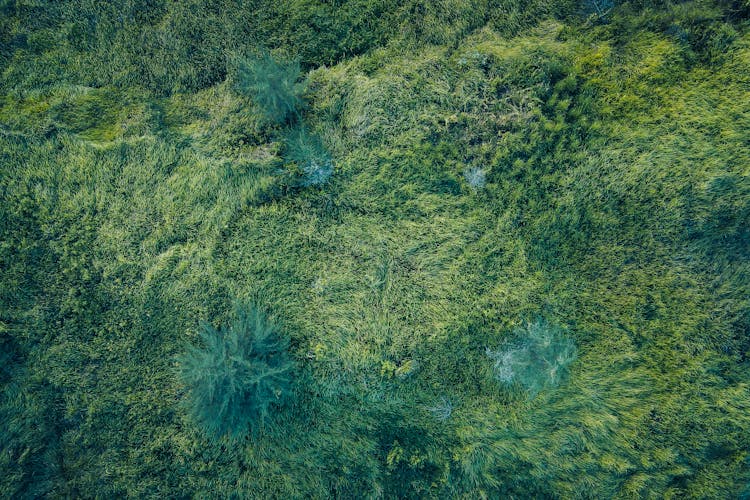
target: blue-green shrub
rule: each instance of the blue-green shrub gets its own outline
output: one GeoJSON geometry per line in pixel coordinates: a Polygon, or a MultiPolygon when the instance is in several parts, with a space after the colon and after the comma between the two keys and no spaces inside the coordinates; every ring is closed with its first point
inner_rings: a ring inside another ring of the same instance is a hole
{"type": "Polygon", "coordinates": [[[236,317],[230,326],[217,329],[207,323],[203,325],[200,334],[203,343],[202,347],[190,346],[179,359],[179,376],[186,389],[185,405],[191,419],[213,439],[227,438],[236,439],[250,430],[261,428],[267,420],[271,406],[281,406],[290,393],[294,364],[288,355],[288,339],[281,334],[276,324],[255,304],[237,306],[236,317]]]}
{"type": "Polygon", "coordinates": [[[309,132],[305,127],[297,127],[287,132],[285,139],[285,159],[296,164],[303,175],[302,184],[307,186],[324,184],[333,173],[333,161],[319,136],[309,132]]]}
{"type": "Polygon", "coordinates": [[[432,415],[435,418],[439,421],[447,421],[451,416],[453,412],[454,406],[451,400],[443,396],[434,406],[427,408],[427,409],[432,415]]]}
{"type": "Polygon", "coordinates": [[[257,56],[239,61],[236,87],[239,92],[251,98],[268,121],[275,124],[280,124],[299,114],[299,110],[304,103],[302,97],[305,87],[304,82],[300,81],[301,77],[300,65],[298,60],[283,62],[278,61],[266,51],[257,56]]]}
{"type": "Polygon", "coordinates": [[[582,10],[587,15],[593,15],[600,19],[606,17],[612,10],[615,6],[615,0],[584,0],[582,3],[582,10]]]}
{"type": "Polygon", "coordinates": [[[492,369],[496,379],[507,386],[519,386],[533,396],[543,389],[556,386],[567,374],[569,365],[576,357],[577,352],[573,339],[565,336],[560,328],[550,324],[541,318],[513,331],[515,338],[497,351],[487,350],[487,354],[494,363],[492,369]]]}
{"type": "Polygon", "coordinates": [[[478,191],[485,187],[486,181],[486,172],[483,168],[474,166],[476,167],[467,167],[464,171],[464,177],[466,181],[469,185],[473,191],[478,191]]]}

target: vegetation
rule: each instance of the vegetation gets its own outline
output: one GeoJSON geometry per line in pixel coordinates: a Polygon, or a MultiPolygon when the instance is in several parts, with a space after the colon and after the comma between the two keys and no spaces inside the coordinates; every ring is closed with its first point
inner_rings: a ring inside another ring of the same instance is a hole
{"type": "Polygon", "coordinates": [[[494,362],[493,367],[494,375],[501,383],[511,386],[517,384],[533,395],[537,394],[542,389],[558,385],[567,375],[568,365],[575,359],[576,349],[572,340],[564,336],[559,328],[553,327],[543,320],[538,319],[534,322],[527,324],[525,328],[518,328],[515,332],[516,339],[500,351],[493,351],[487,348],[487,354],[494,362]]]}
{"type": "Polygon", "coordinates": [[[285,144],[286,151],[285,158],[298,166],[302,174],[302,184],[307,186],[324,184],[333,172],[333,161],[323,144],[321,139],[304,128],[299,127],[291,130],[287,133],[285,144]]]}
{"type": "Polygon", "coordinates": [[[246,432],[248,428],[255,429],[263,426],[269,418],[269,412],[272,407],[281,405],[289,394],[293,364],[287,354],[288,340],[280,336],[276,325],[269,320],[257,306],[253,304],[236,308],[236,319],[229,328],[216,329],[207,323],[202,326],[201,337],[204,344],[203,348],[192,346],[179,359],[180,377],[187,389],[187,408],[189,414],[210,437],[217,438],[225,437],[236,438],[246,432]]]}
{"type": "Polygon", "coordinates": [[[238,69],[238,91],[251,97],[267,120],[272,123],[279,124],[286,122],[293,115],[299,116],[299,108],[303,105],[302,94],[305,86],[299,80],[301,75],[299,62],[295,61],[285,64],[277,62],[267,51],[254,58],[241,60],[238,69]]]}
{"type": "Polygon", "coordinates": [[[0,1],[0,422],[0,496],[12,498],[128,497],[353,498],[735,498],[747,495],[750,478],[750,147],[750,4],[746,1],[409,0],[165,1],[0,1]],[[283,330],[254,308],[232,316],[230,303],[255,297],[278,316],[283,330]],[[270,385],[254,384],[254,377],[283,368],[270,385]],[[512,386],[496,379],[510,366],[512,386]]]}

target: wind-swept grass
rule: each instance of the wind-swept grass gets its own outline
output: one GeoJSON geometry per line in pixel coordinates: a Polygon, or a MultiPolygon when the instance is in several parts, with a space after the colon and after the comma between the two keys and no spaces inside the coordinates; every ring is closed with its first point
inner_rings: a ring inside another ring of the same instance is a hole
{"type": "Polygon", "coordinates": [[[735,2],[620,2],[605,16],[582,16],[584,5],[572,2],[352,3],[285,3],[249,10],[232,3],[152,3],[140,10],[96,2],[0,4],[0,347],[9,349],[2,370],[0,492],[10,497],[181,497],[193,496],[294,497],[734,497],[745,491],[749,478],[748,210],[750,44],[746,7],[735,2]],[[231,325],[230,301],[260,298],[282,317],[297,372],[285,409],[267,422],[269,432],[254,434],[232,446],[213,441],[187,420],[174,363],[202,320],[231,325]],[[298,155],[253,104],[253,96],[237,93],[228,59],[262,44],[280,54],[298,46],[307,105],[299,126],[306,131],[298,155]],[[577,354],[564,381],[533,397],[499,388],[485,349],[511,344],[520,319],[536,315],[556,319],[577,354]],[[305,189],[291,171],[318,157],[336,160],[333,176],[305,189]]]}

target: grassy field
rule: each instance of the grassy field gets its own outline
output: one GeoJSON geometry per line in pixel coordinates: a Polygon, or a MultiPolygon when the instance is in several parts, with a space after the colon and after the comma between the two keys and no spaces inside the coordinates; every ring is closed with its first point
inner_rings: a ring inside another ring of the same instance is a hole
{"type": "Polygon", "coordinates": [[[10,498],[278,498],[750,498],[750,2],[725,1],[345,0],[130,2],[0,0],[0,496],[10,498]],[[237,304],[256,304],[274,319],[292,382],[264,420],[235,430],[239,438],[215,437],[194,418],[184,354],[236,320],[237,304]],[[277,101],[260,98],[274,70],[286,80],[277,101]]]}

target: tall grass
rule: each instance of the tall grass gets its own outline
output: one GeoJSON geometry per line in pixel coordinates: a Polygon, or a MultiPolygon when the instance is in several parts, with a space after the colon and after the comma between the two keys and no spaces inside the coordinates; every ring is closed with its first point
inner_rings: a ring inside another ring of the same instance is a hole
{"type": "Polygon", "coordinates": [[[418,2],[260,3],[253,10],[236,2],[126,3],[0,3],[0,347],[9,349],[0,376],[2,497],[178,497],[201,496],[284,497],[682,497],[717,498],[740,496],[749,480],[747,215],[750,111],[747,104],[749,43],[744,5],[697,0],[677,3],[621,2],[601,20],[583,16],[578,2],[418,2]],[[289,357],[297,361],[296,383],[269,431],[232,444],[208,439],[180,404],[186,390],[173,365],[202,319],[231,326],[230,300],[259,298],[283,315],[289,357]],[[548,384],[533,397],[500,388],[485,348],[529,356],[537,351],[508,337],[521,317],[552,317],[573,331],[577,356],[562,383],[548,384]],[[299,57],[308,84],[298,138],[285,138],[235,85],[232,56],[262,48],[299,57]],[[335,157],[335,174],[312,189],[299,189],[317,170],[309,160],[335,157]]]}

